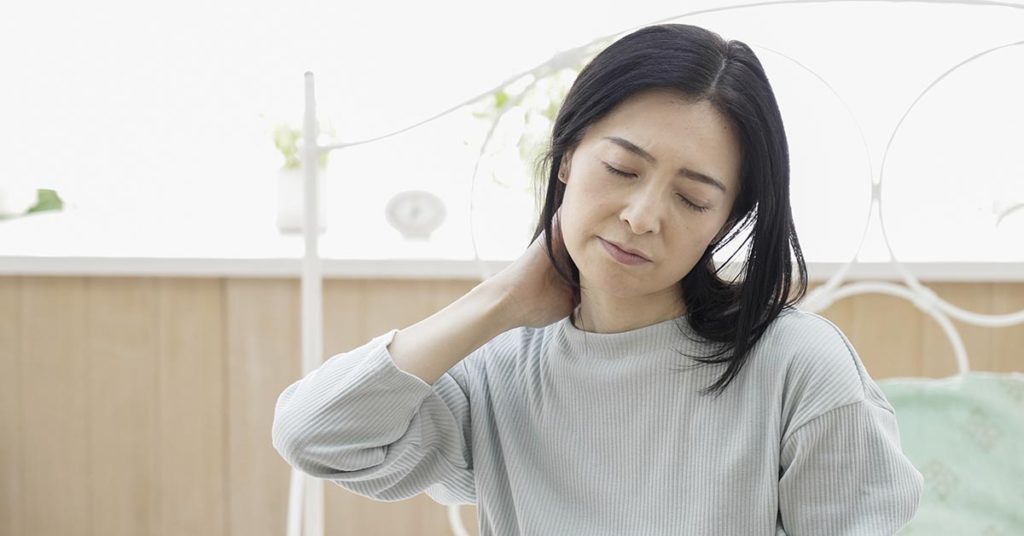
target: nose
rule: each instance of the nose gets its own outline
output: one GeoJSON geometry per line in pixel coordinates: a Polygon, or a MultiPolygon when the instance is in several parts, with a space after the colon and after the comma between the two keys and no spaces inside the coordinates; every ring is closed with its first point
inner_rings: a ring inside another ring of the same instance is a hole
{"type": "Polygon", "coordinates": [[[652,231],[656,233],[660,232],[660,227],[663,211],[671,208],[666,206],[671,197],[666,192],[651,181],[643,187],[635,189],[627,198],[626,205],[620,213],[620,219],[629,224],[635,234],[642,234],[652,231]]]}

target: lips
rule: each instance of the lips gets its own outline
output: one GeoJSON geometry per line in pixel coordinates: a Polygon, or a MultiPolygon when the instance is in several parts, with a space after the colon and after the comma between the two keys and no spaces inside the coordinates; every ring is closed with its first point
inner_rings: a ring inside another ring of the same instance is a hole
{"type": "Polygon", "coordinates": [[[613,245],[619,249],[626,252],[637,256],[649,261],[650,260],[648,256],[638,250],[633,249],[625,247],[619,243],[601,238],[601,239],[610,244],[613,245]]]}

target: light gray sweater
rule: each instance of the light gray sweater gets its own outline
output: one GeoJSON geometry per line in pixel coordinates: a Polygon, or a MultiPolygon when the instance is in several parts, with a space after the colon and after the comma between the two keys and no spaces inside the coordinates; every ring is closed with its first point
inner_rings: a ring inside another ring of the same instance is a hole
{"type": "Polygon", "coordinates": [[[830,321],[816,314],[786,309],[753,348],[743,369],[718,399],[697,392],[714,381],[726,365],[691,366],[696,362],[672,349],[707,355],[709,346],[690,326],[685,316],[621,333],[583,332],[567,318],[545,327],[511,329],[480,347],[430,385],[396,367],[386,347],[398,330],[394,329],[350,351],[333,356],[317,369],[285,389],[277,401],[272,433],[273,445],[294,468],[379,501],[398,501],[424,492],[440,504],[477,504],[480,536],[715,535],[892,535],[916,515],[924,477],[903,454],[893,408],[867,372],[846,336],[830,321]],[[679,328],[699,340],[688,341],[679,328]]]}

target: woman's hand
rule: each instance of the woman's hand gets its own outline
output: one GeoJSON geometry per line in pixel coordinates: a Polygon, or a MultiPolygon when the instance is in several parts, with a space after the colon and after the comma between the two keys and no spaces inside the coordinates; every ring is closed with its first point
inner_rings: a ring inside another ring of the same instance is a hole
{"type": "MultiPolygon", "coordinates": [[[[545,243],[545,233],[543,230],[521,256],[513,263],[484,283],[495,286],[502,297],[502,302],[505,312],[514,326],[544,327],[569,315],[575,306],[572,288],[564,282],[555,270],[548,256],[545,243]]],[[[553,248],[556,260],[568,256],[562,237],[560,222],[560,207],[553,218],[552,225],[553,248]]],[[[570,266],[564,266],[562,270],[569,274],[570,266]]]]}

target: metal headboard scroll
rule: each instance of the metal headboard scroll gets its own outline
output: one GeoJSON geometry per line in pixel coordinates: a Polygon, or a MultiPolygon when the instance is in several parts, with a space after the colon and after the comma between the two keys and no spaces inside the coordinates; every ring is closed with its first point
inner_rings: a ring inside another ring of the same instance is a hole
{"type": "MultiPolygon", "coordinates": [[[[959,68],[1000,49],[1024,45],[1024,40],[1009,43],[980,52],[954,65],[925,88],[907,109],[892,132],[884,152],[878,180],[873,180],[867,220],[856,253],[822,285],[809,292],[800,303],[800,308],[812,312],[822,311],[838,301],[857,294],[885,294],[906,299],[937,322],[951,342],[957,362],[958,373],[949,379],[955,381],[971,371],[963,341],[949,317],[979,326],[1002,327],[1024,323],[1024,310],[1006,314],[984,314],[965,310],[944,300],[922,284],[898,259],[886,234],[881,208],[882,201],[881,188],[887,154],[904,121],[920,100],[941,81],[959,68]],[[865,281],[842,284],[867,237],[871,214],[876,207],[884,241],[893,265],[904,281],[904,285],[881,281],[865,281]]],[[[313,73],[305,72],[305,103],[301,154],[305,179],[304,204],[304,229],[305,249],[301,278],[302,312],[303,375],[322,365],[322,267],[318,254],[317,211],[309,209],[318,205],[317,166],[311,165],[322,153],[386,139],[422,125],[489,96],[516,82],[533,77],[523,94],[545,77],[566,68],[581,69],[586,61],[616,37],[639,27],[596,39],[583,46],[557,53],[549,60],[528,71],[513,76],[491,89],[424,120],[391,133],[363,140],[319,146],[313,73]]],[[[293,469],[291,475],[287,529],[288,536],[323,536],[323,481],[309,477],[293,469]]],[[[781,0],[696,10],[648,23],[642,26],[665,23],[696,15],[772,5],[797,4],[851,3],[881,1],[898,4],[901,0],[781,0]]],[[[790,56],[763,46],[755,47],[787,59],[820,80],[843,104],[853,120],[867,153],[867,144],[863,130],[840,95],[819,75],[790,56]]],[[[985,6],[1024,9],[1024,4],[981,0],[914,0],[918,3],[985,6]]],[[[501,117],[514,103],[508,102],[498,112],[481,147],[473,173],[474,186],[481,159],[501,117]]],[[[455,535],[468,536],[462,521],[459,504],[448,507],[448,519],[455,535]]],[[[470,224],[475,263],[483,281],[494,275],[480,258],[476,240],[476,229],[470,224]]],[[[1023,202],[1005,209],[998,216],[997,222],[1023,207],[1023,202]]],[[[470,223],[474,209],[471,195],[470,223]]]]}

